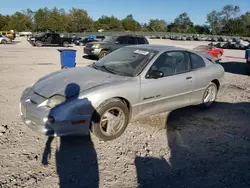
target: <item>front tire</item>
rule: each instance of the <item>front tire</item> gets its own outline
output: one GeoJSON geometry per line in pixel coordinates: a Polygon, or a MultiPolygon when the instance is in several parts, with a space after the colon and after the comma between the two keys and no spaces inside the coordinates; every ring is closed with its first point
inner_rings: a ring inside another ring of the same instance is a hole
{"type": "Polygon", "coordinates": [[[125,103],[118,99],[113,98],[106,101],[99,106],[93,114],[92,119],[91,132],[95,134],[100,140],[107,141],[115,139],[119,137],[125,130],[128,124],[129,118],[129,112],[127,107],[125,103]]]}
{"type": "Polygon", "coordinates": [[[202,106],[203,108],[207,108],[211,107],[214,103],[217,97],[218,89],[217,85],[216,84],[211,82],[207,87],[203,95],[202,100],[202,106]]]}
{"type": "Polygon", "coordinates": [[[7,41],[6,40],[2,40],[1,44],[2,43],[3,44],[7,44],[7,41]]]}
{"type": "Polygon", "coordinates": [[[42,47],[43,43],[40,41],[36,41],[35,44],[35,46],[40,47],[42,47]]]}
{"type": "Polygon", "coordinates": [[[109,54],[110,52],[106,50],[102,50],[99,55],[98,58],[99,56],[99,60],[100,59],[109,54]]]}

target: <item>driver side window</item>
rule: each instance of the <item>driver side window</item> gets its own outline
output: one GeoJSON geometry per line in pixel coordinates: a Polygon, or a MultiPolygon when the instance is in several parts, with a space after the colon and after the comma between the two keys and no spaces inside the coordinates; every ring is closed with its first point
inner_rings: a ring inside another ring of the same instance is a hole
{"type": "Polygon", "coordinates": [[[152,67],[150,68],[150,72],[154,70],[159,71],[160,71],[163,73],[164,77],[187,72],[190,70],[190,60],[189,55],[187,52],[183,51],[175,51],[171,52],[166,52],[160,55],[154,63],[152,67]]]}

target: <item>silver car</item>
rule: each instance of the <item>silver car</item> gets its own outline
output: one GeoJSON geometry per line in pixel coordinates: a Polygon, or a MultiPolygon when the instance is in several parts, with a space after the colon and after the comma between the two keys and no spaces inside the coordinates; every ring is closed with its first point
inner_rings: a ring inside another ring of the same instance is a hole
{"type": "Polygon", "coordinates": [[[4,44],[11,43],[12,40],[9,38],[1,34],[0,35],[0,44],[4,44]]]}
{"type": "Polygon", "coordinates": [[[57,71],[43,77],[32,86],[24,91],[21,98],[20,108],[23,121],[27,126],[34,130],[49,136],[83,135],[88,134],[90,129],[99,139],[106,141],[114,139],[120,136],[125,130],[129,122],[136,120],[141,117],[176,109],[191,105],[196,105],[200,104],[206,107],[210,107],[216,99],[217,94],[223,85],[224,70],[222,66],[213,62],[210,57],[205,54],[171,46],[151,45],[137,45],[122,48],[113,52],[91,65],[85,67],[66,69],[57,71]]]}

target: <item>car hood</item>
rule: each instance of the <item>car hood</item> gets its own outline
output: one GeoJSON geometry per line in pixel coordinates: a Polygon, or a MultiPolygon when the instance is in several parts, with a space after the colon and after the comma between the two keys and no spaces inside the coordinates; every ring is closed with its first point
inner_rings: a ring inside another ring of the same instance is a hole
{"type": "Polygon", "coordinates": [[[120,76],[105,72],[89,67],[83,67],[79,68],[72,68],[66,69],[52,73],[41,78],[38,82],[34,84],[33,89],[34,92],[44,97],[49,98],[54,95],[59,94],[67,97],[71,97],[89,89],[99,86],[116,82],[124,81],[129,79],[129,77],[120,76]],[[65,89],[70,87],[70,89],[65,89]]]}

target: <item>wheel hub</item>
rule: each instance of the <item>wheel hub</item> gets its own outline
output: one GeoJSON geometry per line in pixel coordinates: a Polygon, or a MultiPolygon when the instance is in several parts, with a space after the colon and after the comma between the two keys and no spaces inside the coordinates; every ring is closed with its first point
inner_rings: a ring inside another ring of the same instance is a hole
{"type": "Polygon", "coordinates": [[[106,135],[107,136],[111,136],[116,134],[121,130],[124,125],[125,121],[125,115],[123,111],[119,108],[112,108],[108,110],[103,114],[103,115],[100,122],[101,129],[102,133],[106,135]]]}

